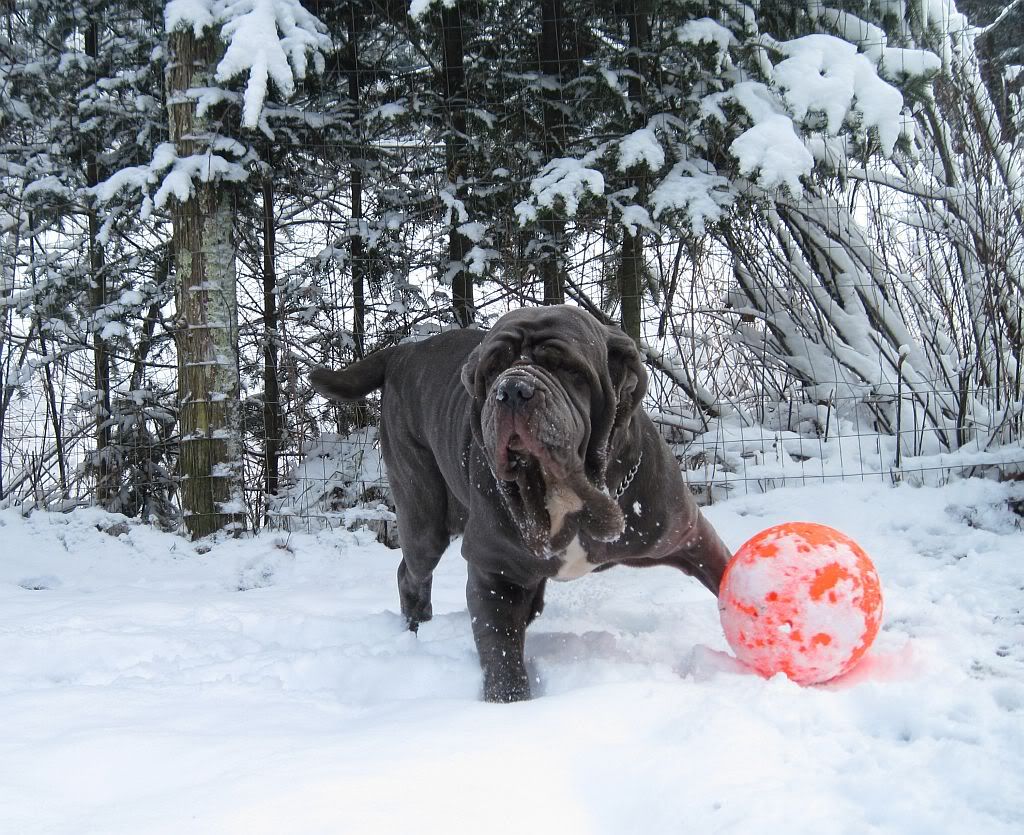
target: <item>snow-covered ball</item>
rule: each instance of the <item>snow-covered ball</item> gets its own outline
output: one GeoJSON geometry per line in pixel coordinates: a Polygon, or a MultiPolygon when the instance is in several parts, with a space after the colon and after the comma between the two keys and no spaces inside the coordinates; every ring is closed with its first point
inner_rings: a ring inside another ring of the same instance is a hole
{"type": "Polygon", "coordinates": [[[720,618],[727,640],[739,659],[766,677],[782,672],[801,685],[825,682],[849,671],[858,663],[875,639],[882,617],[882,598],[879,577],[869,557],[851,538],[828,526],[813,523],[793,522],[770,527],[751,538],[735,553],[724,574],[719,593],[720,618]]]}

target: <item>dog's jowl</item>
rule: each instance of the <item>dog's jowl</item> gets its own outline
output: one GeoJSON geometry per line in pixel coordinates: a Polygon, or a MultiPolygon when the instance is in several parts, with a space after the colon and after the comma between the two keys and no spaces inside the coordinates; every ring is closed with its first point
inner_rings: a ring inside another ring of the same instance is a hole
{"type": "Polygon", "coordinates": [[[488,333],[463,329],[381,351],[341,371],[314,369],[311,379],[316,390],[331,400],[355,400],[382,388],[381,444],[397,509],[403,556],[397,575],[401,608],[412,630],[431,617],[431,574],[453,535],[463,534],[462,552],[468,563],[467,599],[484,678],[484,698],[504,702],[528,698],[531,692],[524,659],[525,628],[541,611],[546,580],[569,580],[619,564],[634,566],[671,565],[695,577],[716,595],[730,553],[696,507],[673,455],[641,407],[647,379],[637,347],[624,333],[571,306],[520,309],[504,315],[488,333]]]}

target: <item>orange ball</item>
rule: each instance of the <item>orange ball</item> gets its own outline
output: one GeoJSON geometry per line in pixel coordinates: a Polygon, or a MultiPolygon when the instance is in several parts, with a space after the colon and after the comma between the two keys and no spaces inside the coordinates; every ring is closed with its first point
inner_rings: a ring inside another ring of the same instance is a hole
{"type": "Polygon", "coordinates": [[[747,541],[733,556],[723,576],[719,594],[720,617],[725,635],[737,658],[766,677],[781,672],[802,686],[827,681],[850,671],[864,655],[877,635],[882,615],[882,598],[879,577],[869,557],[852,539],[830,527],[816,523],[790,522],[768,528],[747,541]]]}

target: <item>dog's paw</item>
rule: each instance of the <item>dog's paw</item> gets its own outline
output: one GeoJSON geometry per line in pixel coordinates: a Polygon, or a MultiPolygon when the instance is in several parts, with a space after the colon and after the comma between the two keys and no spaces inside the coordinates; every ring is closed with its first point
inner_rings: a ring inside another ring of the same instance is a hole
{"type": "Polygon", "coordinates": [[[529,700],[532,696],[528,677],[524,675],[510,679],[506,677],[492,676],[485,676],[483,697],[485,701],[492,703],[509,703],[529,700]]]}

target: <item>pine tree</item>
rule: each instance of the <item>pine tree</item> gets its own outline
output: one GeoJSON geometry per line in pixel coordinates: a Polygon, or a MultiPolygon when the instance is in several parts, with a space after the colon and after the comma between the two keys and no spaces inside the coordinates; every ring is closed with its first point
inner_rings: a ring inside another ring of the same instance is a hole
{"type": "MultiPolygon", "coordinates": [[[[141,345],[142,321],[165,296],[155,277],[163,259],[156,234],[144,242],[139,214],[107,208],[98,197],[104,176],[136,161],[153,133],[159,103],[159,72],[150,66],[157,42],[151,16],[160,14],[159,6],[127,9],[118,3],[38,3],[8,6],[6,24],[12,46],[7,105],[0,116],[6,136],[13,140],[2,152],[11,167],[0,176],[8,199],[11,280],[24,281],[8,334],[9,348],[19,341],[25,349],[23,387],[43,386],[55,444],[38,450],[42,460],[56,460],[60,494],[68,494],[72,480],[85,476],[93,481],[98,501],[111,510],[132,511],[128,483],[136,481],[133,447],[139,437],[125,438],[125,427],[154,420],[122,396],[130,380],[128,363],[119,364],[115,356],[132,357],[141,345]],[[56,394],[58,384],[68,390],[90,422],[94,443],[80,472],[65,465],[65,454],[83,430],[56,394]],[[87,349],[92,358],[88,366],[81,361],[87,349]]],[[[44,469],[31,477],[43,497],[51,491],[37,481],[44,469]]],[[[15,387],[4,387],[7,404],[15,387]]]]}

